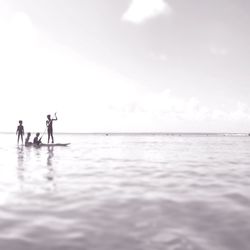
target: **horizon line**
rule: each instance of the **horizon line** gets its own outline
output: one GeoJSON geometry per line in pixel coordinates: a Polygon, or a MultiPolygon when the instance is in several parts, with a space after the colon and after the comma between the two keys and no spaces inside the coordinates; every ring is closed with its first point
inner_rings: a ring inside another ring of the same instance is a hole
{"type": "MultiPolygon", "coordinates": [[[[54,134],[246,134],[250,135],[250,132],[147,132],[149,131],[137,132],[133,131],[133,132],[126,131],[120,132],[109,132],[105,131],[107,132],[54,132],[54,134]]],[[[4,131],[0,131],[0,134],[16,134],[16,132],[4,131]]],[[[35,133],[37,132],[32,131],[29,133],[35,133]]],[[[26,132],[25,134],[27,134],[26,132]]],[[[46,132],[45,134],[47,134],[46,132]]]]}

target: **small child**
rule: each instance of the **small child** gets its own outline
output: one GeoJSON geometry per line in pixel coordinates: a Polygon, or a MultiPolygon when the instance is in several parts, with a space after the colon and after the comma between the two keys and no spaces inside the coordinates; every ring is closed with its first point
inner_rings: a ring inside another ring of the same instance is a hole
{"type": "Polygon", "coordinates": [[[22,124],[23,123],[22,120],[19,120],[19,124],[17,128],[16,134],[18,135],[17,143],[19,144],[19,140],[21,136],[22,145],[23,143],[23,138],[24,132],[24,128],[22,124]]]}
{"type": "Polygon", "coordinates": [[[39,146],[40,143],[41,145],[41,137],[39,140],[40,133],[36,133],[36,136],[33,140],[33,144],[37,146],[39,146]]]}
{"type": "Polygon", "coordinates": [[[27,136],[25,140],[25,146],[31,146],[32,144],[32,142],[29,142],[30,136],[31,138],[31,133],[29,132],[28,131],[27,136]]]}

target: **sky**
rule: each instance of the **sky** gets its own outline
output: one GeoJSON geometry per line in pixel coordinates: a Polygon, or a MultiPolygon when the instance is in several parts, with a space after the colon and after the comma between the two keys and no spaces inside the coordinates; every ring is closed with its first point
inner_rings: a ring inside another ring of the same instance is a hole
{"type": "Polygon", "coordinates": [[[54,132],[225,132],[246,133],[250,132],[250,37],[249,22],[250,2],[246,0],[211,0],[207,1],[193,0],[88,0],[0,0],[0,84],[1,88],[0,109],[1,116],[0,131],[15,132],[19,120],[23,120],[25,131],[45,131],[46,115],[57,112],[58,121],[54,123],[54,132]]]}

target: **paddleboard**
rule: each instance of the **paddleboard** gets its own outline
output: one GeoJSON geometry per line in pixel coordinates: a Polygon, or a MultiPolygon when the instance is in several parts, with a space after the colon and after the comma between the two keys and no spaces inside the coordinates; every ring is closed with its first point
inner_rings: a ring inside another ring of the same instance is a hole
{"type": "Polygon", "coordinates": [[[67,146],[71,143],[53,143],[45,144],[47,143],[43,143],[38,145],[39,146],[67,146]]]}
{"type": "Polygon", "coordinates": [[[42,143],[38,145],[32,144],[24,145],[27,147],[33,146],[36,147],[40,147],[45,146],[49,147],[54,146],[52,147],[57,146],[67,146],[71,143],[53,143],[45,144],[47,143],[42,143]]]}

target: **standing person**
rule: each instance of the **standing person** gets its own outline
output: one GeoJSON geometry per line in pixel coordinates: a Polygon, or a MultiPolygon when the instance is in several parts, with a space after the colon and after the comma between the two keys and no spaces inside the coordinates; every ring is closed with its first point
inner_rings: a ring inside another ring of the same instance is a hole
{"type": "Polygon", "coordinates": [[[19,145],[19,140],[21,136],[22,145],[23,143],[23,138],[24,132],[24,128],[22,124],[23,124],[22,120],[19,120],[19,126],[18,124],[16,133],[18,136],[17,142],[19,145]]]}
{"type": "Polygon", "coordinates": [[[55,118],[53,119],[52,120],[50,115],[47,115],[47,119],[46,123],[48,135],[48,144],[50,140],[50,136],[51,137],[52,141],[52,143],[54,143],[53,130],[53,121],[56,121],[57,120],[57,116],[55,112],[55,118]]]}

